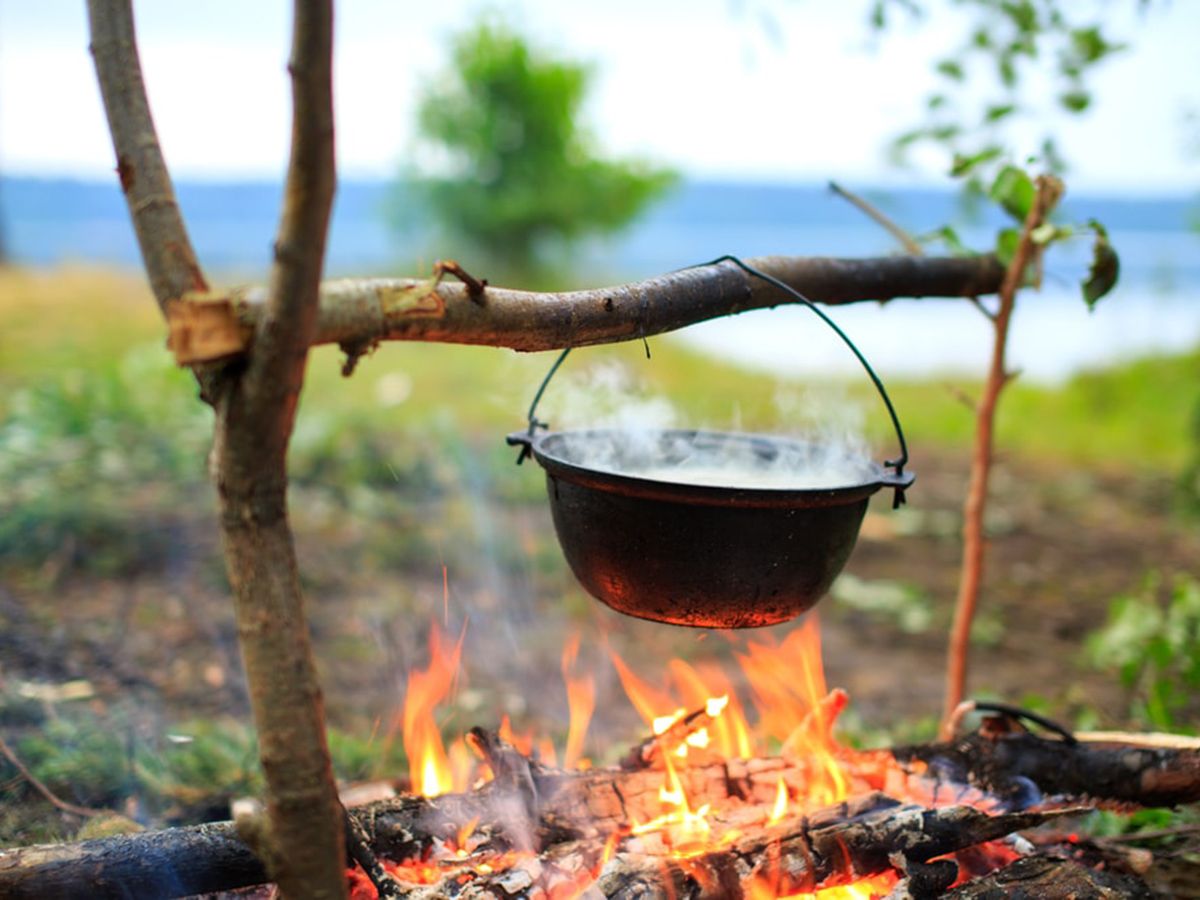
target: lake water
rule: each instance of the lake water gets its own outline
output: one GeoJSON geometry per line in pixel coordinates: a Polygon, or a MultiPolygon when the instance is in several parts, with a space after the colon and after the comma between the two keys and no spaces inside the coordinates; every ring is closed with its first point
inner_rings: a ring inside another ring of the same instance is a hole
{"type": "MultiPolygon", "coordinates": [[[[1063,213],[1072,222],[1094,217],[1105,223],[1121,256],[1122,274],[1117,290],[1089,315],[1076,288],[1087,265],[1087,241],[1053,251],[1048,263],[1045,289],[1022,296],[1013,325],[1010,360],[1030,378],[1052,382],[1084,368],[1155,351],[1185,350],[1200,344],[1200,235],[1188,227],[1198,201],[1184,194],[1177,198],[1070,197],[1063,213]]],[[[747,256],[770,254],[861,256],[895,253],[893,242],[880,229],[822,187],[688,182],[619,237],[582,246],[575,271],[578,282],[597,284],[660,273],[728,253],[747,256]]],[[[138,266],[138,251],[117,184],[6,178],[0,181],[0,214],[12,258],[23,265],[48,266],[74,262],[138,266]]],[[[983,371],[990,349],[991,327],[964,301],[901,301],[884,306],[861,304],[830,311],[884,376],[983,371]]],[[[183,183],[176,187],[198,254],[206,269],[229,281],[262,280],[269,262],[280,196],[279,185],[263,183],[183,183]]],[[[786,373],[854,375],[858,365],[836,338],[804,308],[780,308],[703,323],[683,333],[695,345],[751,365],[786,373]]],[[[390,228],[386,213],[390,189],[385,182],[350,182],[340,185],[329,245],[328,274],[413,274],[411,260],[453,255],[453,249],[420,246],[417,235],[390,228]]],[[[964,217],[953,194],[929,190],[900,190],[864,193],[916,234],[964,217]]],[[[982,246],[999,221],[993,218],[959,229],[968,245],[982,246]]]]}

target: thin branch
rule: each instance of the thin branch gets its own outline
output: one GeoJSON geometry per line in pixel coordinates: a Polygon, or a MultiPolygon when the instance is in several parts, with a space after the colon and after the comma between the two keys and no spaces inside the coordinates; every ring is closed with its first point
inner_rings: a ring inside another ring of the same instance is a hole
{"type": "MultiPolygon", "coordinates": [[[[362,351],[382,340],[408,340],[487,345],[534,351],[621,341],[659,334],[717,317],[794,302],[788,294],[728,263],[690,268],[628,284],[580,291],[542,293],[490,287],[473,296],[470,287],[434,279],[362,279],[330,281],[321,285],[320,309],[313,343],[335,343],[362,351]]],[[[893,257],[858,259],[771,256],[748,259],[749,264],[787,283],[816,302],[833,305],[908,297],[973,297],[998,291],[1005,271],[993,255],[964,258],[929,258],[893,257]]],[[[268,293],[261,286],[229,291],[229,298],[246,330],[258,329],[268,293]]]]}
{"type": "Polygon", "coordinates": [[[161,308],[191,291],[204,292],[208,286],[192,248],[175,196],[151,116],[138,55],[130,0],[87,0],[92,52],[117,159],[116,170],[127,202],[152,290],[161,308]]]}
{"type": "Polygon", "coordinates": [[[829,181],[829,187],[831,191],[849,202],[878,224],[897,240],[911,256],[920,257],[924,255],[924,248],[908,232],[874,205],[859,195],[843,187],[834,181],[829,181]]]}
{"type": "Polygon", "coordinates": [[[0,752],[36,792],[53,806],[63,812],[77,816],[87,818],[110,814],[110,811],[83,807],[68,802],[61,799],[55,794],[28,769],[3,738],[0,736],[0,752]]]}
{"type": "Polygon", "coordinates": [[[993,348],[988,375],[976,414],[976,431],[968,493],[964,506],[963,549],[959,587],[947,656],[946,690],[940,735],[944,741],[952,737],[956,711],[964,696],[969,658],[970,633],[982,581],[985,548],[984,519],[993,454],[995,413],[1000,393],[1012,376],[1006,370],[1005,356],[1010,323],[1017,293],[1031,264],[1037,264],[1041,249],[1033,239],[1033,233],[1043,222],[1062,195],[1062,181],[1045,175],[1038,178],[1036,195],[1024,222],[1018,246],[1004,276],[999,293],[999,307],[993,320],[993,348]]]}
{"type": "Polygon", "coordinates": [[[977,310],[989,321],[995,323],[996,315],[986,307],[978,297],[969,298],[977,310]]]}

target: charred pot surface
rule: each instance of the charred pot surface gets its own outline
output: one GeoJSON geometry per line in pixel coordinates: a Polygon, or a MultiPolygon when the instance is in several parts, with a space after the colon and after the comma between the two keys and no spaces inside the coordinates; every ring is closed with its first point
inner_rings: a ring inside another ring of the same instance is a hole
{"type": "Polygon", "coordinates": [[[827,591],[853,550],[870,495],[887,485],[902,490],[913,482],[912,474],[896,475],[869,461],[830,460],[819,445],[765,436],[677,430],[654,431],[636,435],[633,448],[619,431],[587,431],[511,436],[510,441],[524,444],[546,471],[548,495],[557,536],[571,569],[588,592],[611,608],[638,618],[692,627],[747,628],[778,624],[808,611],[827,591]]]}

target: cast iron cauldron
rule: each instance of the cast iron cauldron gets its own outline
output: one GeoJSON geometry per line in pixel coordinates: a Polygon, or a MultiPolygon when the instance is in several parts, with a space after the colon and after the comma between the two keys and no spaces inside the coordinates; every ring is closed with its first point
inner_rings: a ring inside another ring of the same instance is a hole
{"type": "Polygon", "coordinates": [[[893,487],[897,507],[915,476],[905,471],[907,448],[898,417],[882,383],[860,351],[825,313],[788,285],[730,256],[706,265],[730,262],[801,301],[838,334],[862,365],[883,399],[900,443],[900,457],[883,465],[864,461],[848,473],[809,485],[787,478],[757,476],[804,473],[830,456],[828,447],[779,437],[707,431],[662,430],[642,433],[631,443],[626,432],[599,430],[547,432],[535,412],[546,387],[571,350],[563,350],[540,385],[528,410],[528,430],[508,435],[508,443],[522,447],[517,463],[532,455],[545,470],[552,513],[558,539],[571,568],[586,590],[607,605],[631,616],[693,627],[744,628],[776,624],[807,611],[826,593],[852,551],[870,496],[883,487],[893,487]]]}
{"type": "Polygon", "coordinates": [[[689,470],[699,461],[709,478],[714,460],[729,468],[732,478],[765,467],[785,456],[799,462],[822,453],[820,446],[778,437],[705,431],[662,430],[640,435],[635,453],[620,432],[596,430],[509,435],[510,442],[526,446],[546,472],[551,511],[558,539],[571,569],[588,592],[612,608],[635,617],[694,627],[743,628],[770,625],[791,619],[811,608],[827,591],[853,549],[870,496],[886,485],[901,490],[913,483],[912,473],[895,474],[874,463],[865,463],[857,481],[833,487],[805,488],[743,486],[693,482],[689,470]],[[662,480],[674,469],[679,480],[662,480]]]}

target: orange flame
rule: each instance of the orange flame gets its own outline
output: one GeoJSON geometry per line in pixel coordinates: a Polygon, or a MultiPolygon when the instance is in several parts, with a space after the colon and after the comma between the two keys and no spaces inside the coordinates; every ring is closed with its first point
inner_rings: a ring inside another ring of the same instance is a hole
{"type": "Polygon", "coordinates": [[[576,632],[568,640],[564,648],[562,659],[562,669],[568,695],[569,711],[569,726],[567,742],[563,755],[563,765],[568,768],[576,767],[582,760],[582,752],[588,726],[595,704],[595,679],[590,675],[579,677],[573,675],[577,660],[580,636],[576,632]]]}
{"type": "Polygon", "coordinates": [[[466,787],[470,761],[464,743],[461,754],[456,750],[455,767],[450,764],[434,714],[439,703],[450,693],[457,677],[465,629],[452,648],[446,646],[441,630],[433,623],[430,633],[430,662],[428,668],[410,670],[402,721],[403,743],[409,762],[412,791],[423,796],[434,796],[466,787]]]}
{"type": "MultiPolygon", "coordinates": [[[[859,753],[841,747],[833,737],[833,726],[848,701],[844,691],[827,689],[821,663],[820,635],[812,617],[780,640],[756,635],[737,656],[759,720],[752,730],[731,679],[715,664],[694,665],[671,659],[662,688],[642,679],[611,649],[610,656],[629,699],[658,739],[652,763],[662,770],[658,815],[611,835],[595,864],[569,873],[559,873],[544,886],[550,900],[579,897],[599,877],[601,868],[629,835],[654,835],[681,866],[696,866],[692,858],[727,846],[741,836],[734,823],[756,822],[785,828],[810,810],[843,801],[850,792],[890,786],[898,771],[890,755],[859,753]],[[683,768],[721,760],[752,759],[780,755],[787,763],[778,769],[743,766],[751,791],[750,810],[713,810],[708,802],[695,807],[686,792],[690,778],[683,768]]],[[[451,647],[435,624],[431,630],[429,667],[411,672],[403,717],[404,744],[409,756],[414,791],[429,796],[467,787],[473,763],[461,737],[445,749],[434,715],[437,705],[454,689],[464,636],[451,647]]],[[[398,867],[401,877],[412,883],[435,883],[454,872],[487,874],[530,862],[529,856],[512,852],[494,854],[470,849],[473,821],[432,857],[406,861],[398,867]]],[[[580,638],[576,634],[565,643],[561,663],[569,704],[569,728],[562,756],[565,767],[587,767],[583,754],[587,727],[596,703],[595,679],[579,671],[580,638]]],[[[899,880],[895,872],[804,893],[791,893],[783,871],[756,874],[742,887],[751,900],[866,900],[884,896],[899,880]]],[[[555,749],[548,739],[515,731],[507,715],[500,724],[499,736],[522,753],[554,766],[555,749]]],[[[848,880],[854,873],[844,871],[832,880],[848,880]]]]}

